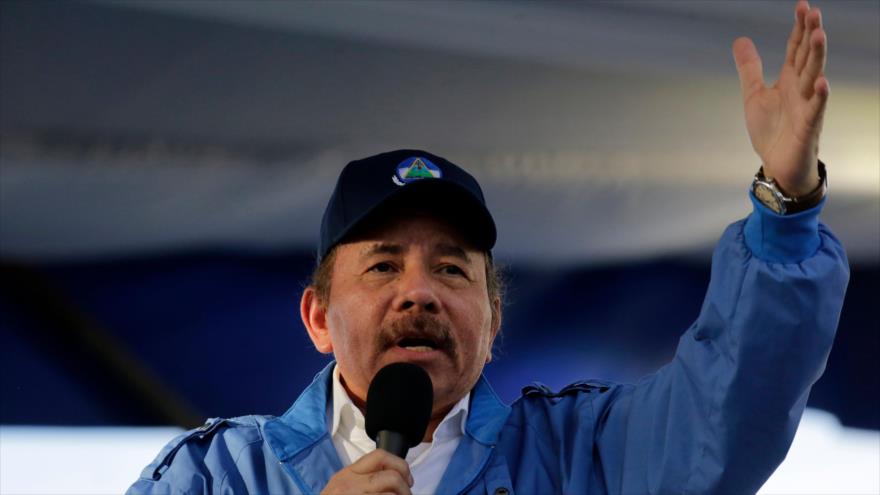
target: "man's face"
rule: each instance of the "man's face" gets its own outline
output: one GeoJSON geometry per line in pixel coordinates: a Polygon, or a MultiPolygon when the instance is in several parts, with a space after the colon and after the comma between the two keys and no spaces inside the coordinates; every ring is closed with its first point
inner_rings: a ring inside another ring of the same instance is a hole
{"type": "MultiPolygon", "coordinates": [[[[489,358],[498,323],[492,319],[492,305],[488,299],[485,255],[471,247],[451,226],[431,216],[419,215],[412,217],[399,217],[347,243],[338,246],[332,271],[329,300],[326,305],[309,304],[310,334],[320,352],[334,352],[346,388],[356,400],[365,401],[369,384],[379,369],[393,362],[408,362],[423,366],[433,381],[435,415],[453,405],[472,388],[489,358]]],[[[303,318],[307,317],[307,293],[304,297],[303,318]]]]}

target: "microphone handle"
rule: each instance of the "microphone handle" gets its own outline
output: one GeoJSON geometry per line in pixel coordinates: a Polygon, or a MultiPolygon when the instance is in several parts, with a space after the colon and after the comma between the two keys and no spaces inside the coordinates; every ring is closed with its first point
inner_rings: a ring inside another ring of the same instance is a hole
{"type": "Polygon", "coordinates": [[[404,459],[409,449],[408,444],[404,435],[398,432],[387,430],[380,430],[376,437],[376,444],[377,448],[385,450],[390,453],[404,459]]]}

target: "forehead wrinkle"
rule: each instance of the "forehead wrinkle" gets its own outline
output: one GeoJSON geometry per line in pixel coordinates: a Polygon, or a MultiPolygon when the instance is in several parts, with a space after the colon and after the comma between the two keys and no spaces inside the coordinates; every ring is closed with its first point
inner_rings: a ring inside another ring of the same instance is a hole
{"type": "Polygon", "coordinates": [[[387,254],[398,255],[404,252],[404,248],[398,244],[384,242],[380,242],[362,248],[360,256],[362,258],[366,258],[380,254],[387,254]]]}
{"type": "MultiPolygon", "coordinates": [[[[399,255],[404,253],[408,250],[403,246],[399,244],[384,242],[381,242],[363,247],[360,251],[360,257],[364,259],[377,255],[385,254],[388,255],[399,255]]],[[[448,243],[441,242],[435,244],[432,249],[433,256],[447,256],[457,258],[467,263],[471,263],[471,258],[465,249],[457,245],[448,243]]]]}

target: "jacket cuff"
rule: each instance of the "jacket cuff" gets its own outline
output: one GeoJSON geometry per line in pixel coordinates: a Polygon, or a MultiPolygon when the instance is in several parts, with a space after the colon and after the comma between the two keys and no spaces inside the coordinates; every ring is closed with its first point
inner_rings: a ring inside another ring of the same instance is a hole
{"type": "Polygon", "coordinates": [[[755,257],[769,262],[784,263],[796,263],[807,259],[817,251],[821,243],[818,230],[818,217],[827,199],[827,194],[814,208],[789,215],[780,215],[762,204],[750,190],[749,195],[754,208],[752,214],[747,218],[744,228],[745,243],[755,257]]]}

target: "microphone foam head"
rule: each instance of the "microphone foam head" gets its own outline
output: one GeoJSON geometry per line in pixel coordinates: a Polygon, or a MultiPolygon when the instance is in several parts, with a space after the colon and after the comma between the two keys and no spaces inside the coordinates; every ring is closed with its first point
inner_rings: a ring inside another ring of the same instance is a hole
{"type": "Polygon", "coordinates": [[[433,401],[433,389],[431,380],[427,372],[417,365],[402,362],[389,364],[380,370],[373,379],[369,387],[366,408],[366,430],[371,439],[376,440],[377,433],[383,430],[395,431],[404,435],[410,448],[421,443],[431,417],[433,401]]]}

